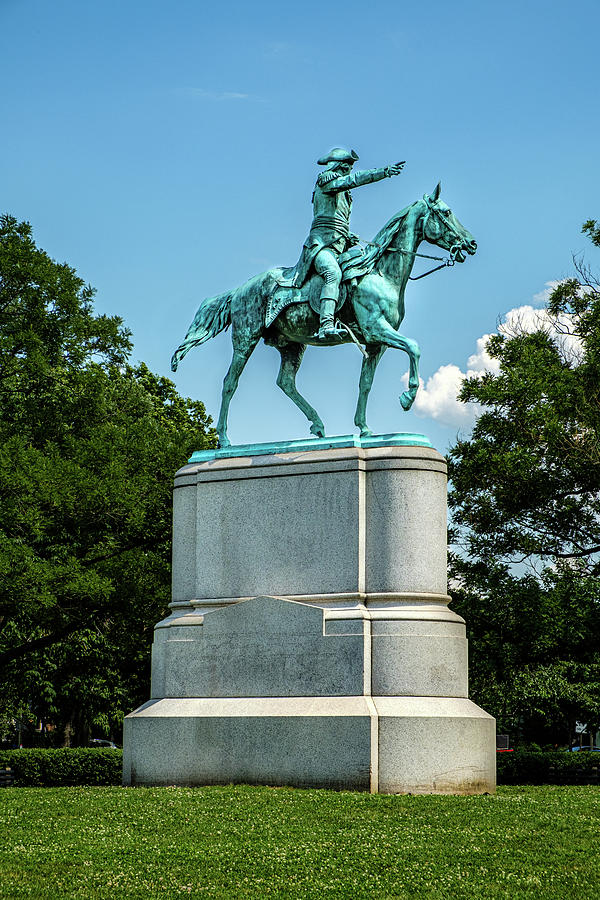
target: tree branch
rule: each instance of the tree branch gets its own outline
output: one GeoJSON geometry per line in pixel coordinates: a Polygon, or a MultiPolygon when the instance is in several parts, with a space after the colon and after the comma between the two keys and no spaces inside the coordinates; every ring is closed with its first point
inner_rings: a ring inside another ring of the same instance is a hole
{"type": "Polygon", "coordinates": [[[44,649],[61,640],[78,629],[83,623],[83,619],[79,619],[70,623],[52,634],[22,644],[0,653],[0,666],[3,666],[10,662],[23,657],[37,650],[44,649]]]}
{"type": "Polygon", "coordinates": [[[553,556],[557,558],[580,558],[592,555],[592,554],[600,552],[600,545],[599,545],[579,551],[569,552],[561,552],[549,550],[545,551],[545,550],[536,551],[536,554],[540,556],[553,556]]]}

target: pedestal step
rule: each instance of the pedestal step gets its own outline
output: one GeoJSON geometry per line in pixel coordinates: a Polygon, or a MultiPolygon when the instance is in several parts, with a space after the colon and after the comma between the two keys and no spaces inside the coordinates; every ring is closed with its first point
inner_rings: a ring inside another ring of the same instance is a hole
{"type": "Polygon", "coordinates": [[[493,718],[467,699],[430,697],[349,697],[212,698],[162,699],[145,704],[125,719],[124,783],[132,785],[197,785],[239,783],[315,787],[391,793],[483,793],[495,790],[495,724],[493,718]]]}

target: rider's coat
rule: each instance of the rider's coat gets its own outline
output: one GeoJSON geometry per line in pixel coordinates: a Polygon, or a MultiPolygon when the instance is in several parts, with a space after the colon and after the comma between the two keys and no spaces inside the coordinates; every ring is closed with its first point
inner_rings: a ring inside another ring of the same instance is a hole
{"type": "Polygon", "coordinates": [[[321,249],[329,248],[338,256],[351,245],[349,226],[352,202],[351,189],[381,180],[387,175],[385,167],[370,170],[356,171],[344,176],[338,176],[336,172],[329,170],[321,173],[317,179],[313,195],[313,220],[309,234],[303,246],[301,255],[294,269],[291,284],[298,288],[302,286],[309,274],[312,263],[321,249]]]}

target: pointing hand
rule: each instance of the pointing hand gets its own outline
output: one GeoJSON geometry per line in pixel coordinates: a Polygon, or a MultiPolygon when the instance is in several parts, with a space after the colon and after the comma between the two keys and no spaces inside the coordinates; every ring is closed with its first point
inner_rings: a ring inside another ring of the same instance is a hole
{"type": "Polygon", "coordinates": [[[386,167],[386,173],[388,177],[391,177],[400,174],[405,164],[405,161],[402,161],[386,167]]]}

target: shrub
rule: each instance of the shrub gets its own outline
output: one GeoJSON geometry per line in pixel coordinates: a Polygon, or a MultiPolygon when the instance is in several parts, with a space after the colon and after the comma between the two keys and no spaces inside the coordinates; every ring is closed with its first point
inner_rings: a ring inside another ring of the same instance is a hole
{"type": "Polygon", "coordinates": [[[540,752],[532,751],[516,751],[509,753],[497,753],[497,784],[597,784],[600,765],[600,753],[553,751],[540,752]]]}
{"type": "MultiPolygon", "coordinates": [[[[122,751],[111,749],[64,748],[60,749],[24,749],[0,751],[0,768],[10,767],[13,771],[15,787],[43,787],[89,785],[120,785],[122,781],[122,751]]],[[[589,752],[570,753],[562,751],[536,752],[530,750],[497,754],[497,784],[599,784],[600,754],[589,752]]]]}
{"type": "Polygon", "coordinates": [[[0,768],[10,767],[14,773],[14,786],[40,787],[86,785],[120,785],[122,781],[122,751],[113,749],[79,748],[63,748],[61,749],[20,749],[0,751],[0,768]]]}

